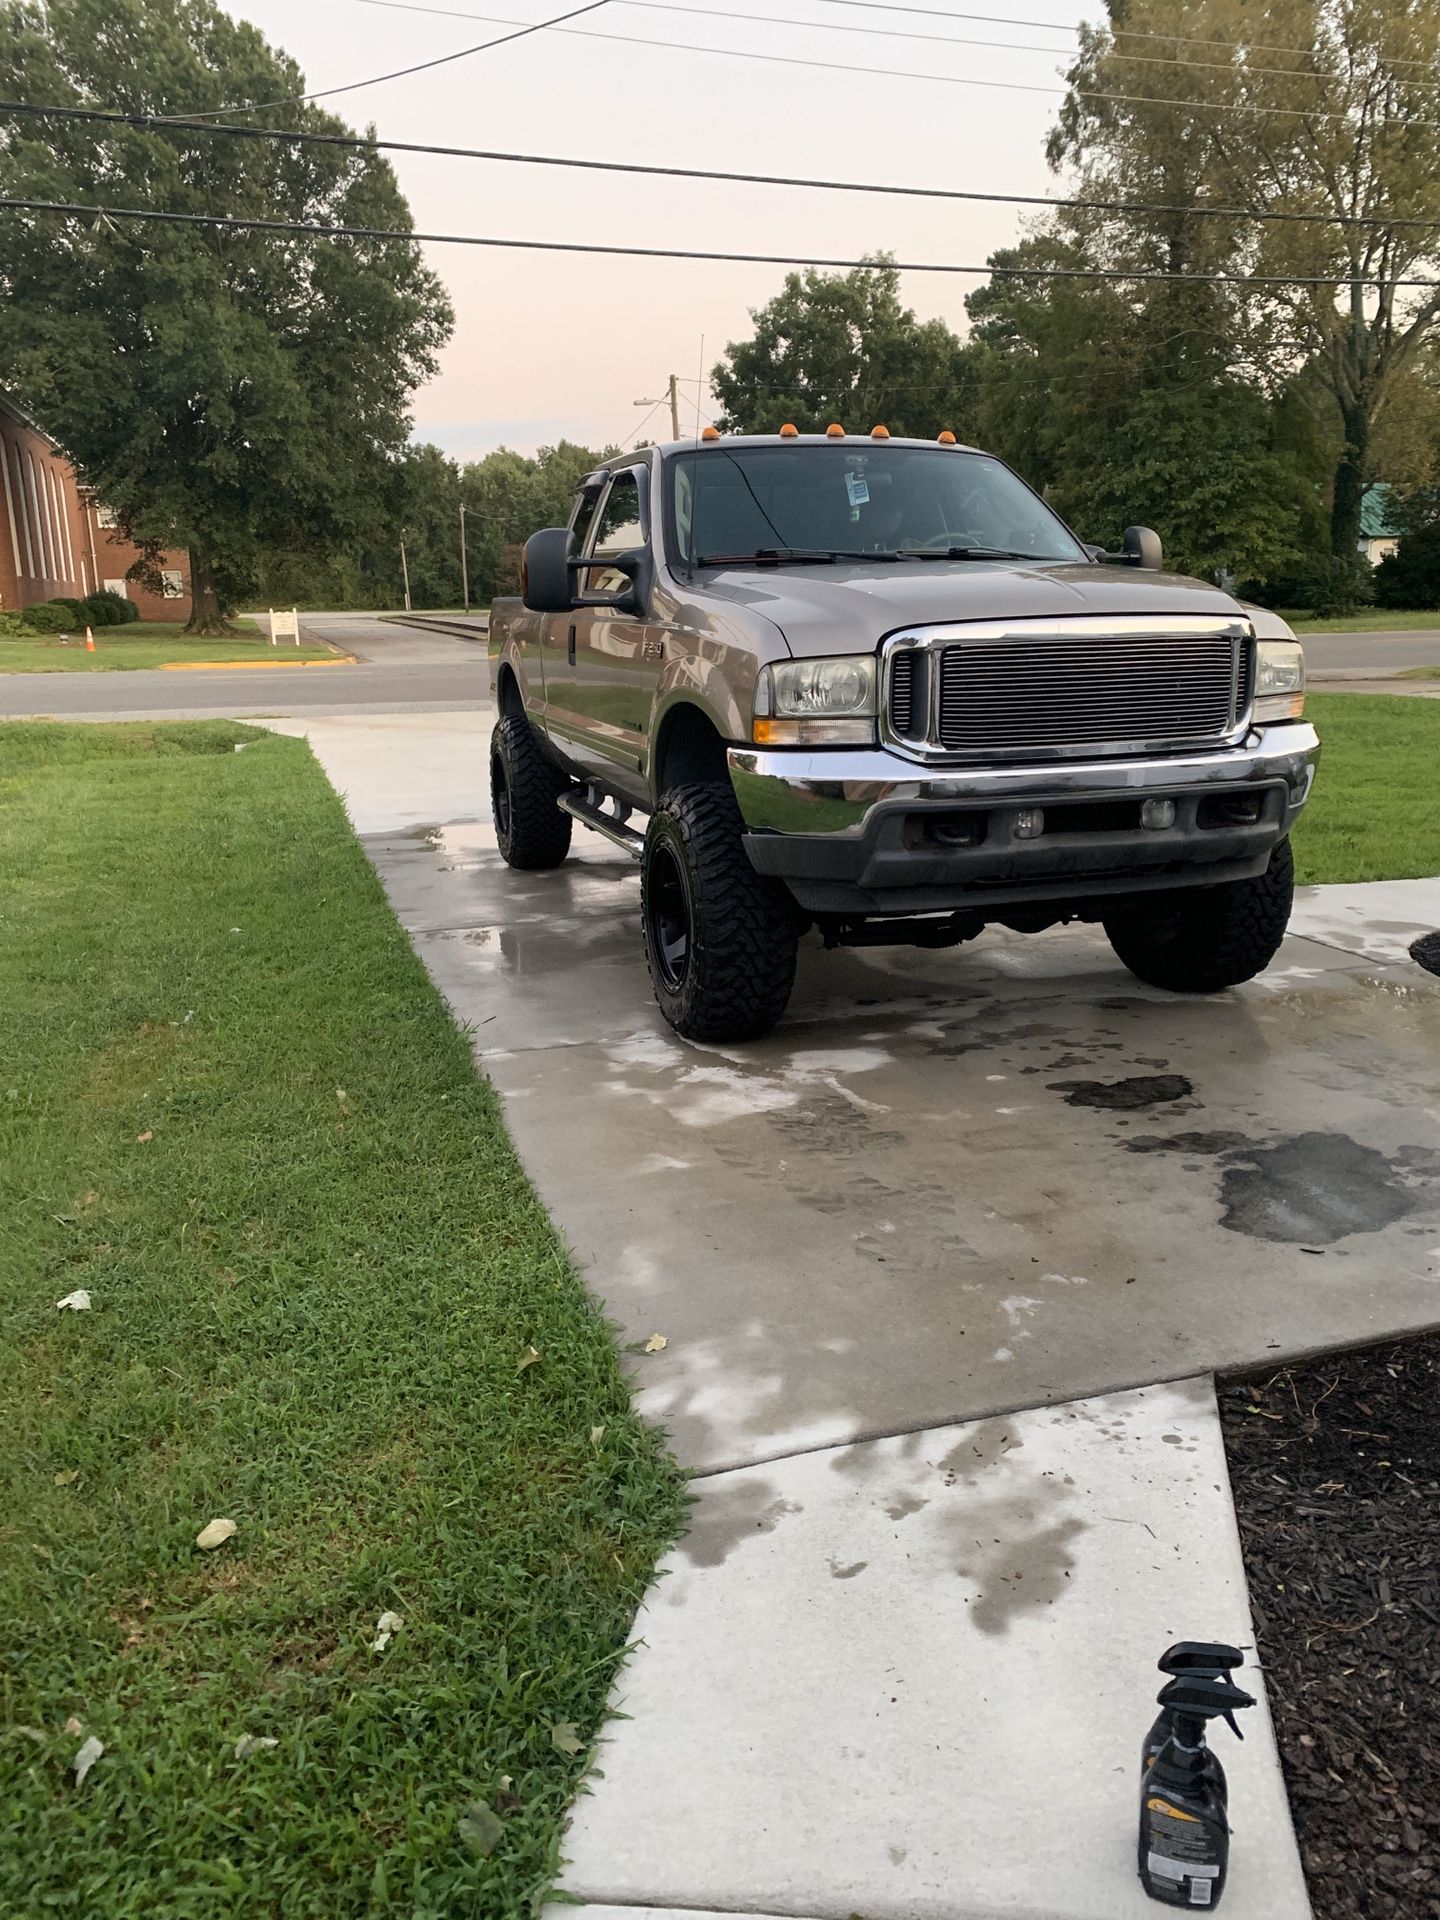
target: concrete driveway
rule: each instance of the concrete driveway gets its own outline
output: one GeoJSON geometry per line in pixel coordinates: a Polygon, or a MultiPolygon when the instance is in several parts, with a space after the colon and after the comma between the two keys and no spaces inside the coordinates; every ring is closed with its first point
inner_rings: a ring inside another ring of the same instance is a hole
{"type": "MultiPolygon", "coordinates": [[[[1257,983],[1209,1001],[1175,1000],[1134,982],[1091,931],[989,937],[952,953],[803,951],[791,1013],[773,1037],[743,1049],[698,1048],[675,1040],[654,1009],[640,952],[636,868],[581,830],[563,870],[522,876],[503,867],[485,816],[487,713],[298,720],[347,803],[399,917],[504,1099],[507,1123],[538,1190],[632,1352],[639,1402],[697,1478],[694,1521],[643,1611],[595,1786],[575,1809],[564,1884],[595,1920],[722,1913],[892,1920],[1138,1920],[1149,1908],[1134,1877],[1135,1758],[1165,1644],[1182,1637],[1254,1642],[1209,1373],[1440,1322],[1440,986],[1405,954],[1414,933],[1440,924],[1440,882],[1328,889],[1303,897],[1278,965],[1257,983]]],[[[1227,1911],[1237,1920],[1300,1920],[1309,1913],[1263,1698],[1244,1748],[1226,1750],[1238,1828],[1227,1911]]]]}
{"type": "MultiPolygon", "coordinates": [[[[654,1009],[639,945],[637,871],[624,855],[578,829],[570,862],[555,874],[516,875],[500,862],[483,806],[485,718],[455,714],[430,724],[336,720],[307,724],[337,784],[354,792],[359,827],[399,915],[506,1102],[508,1123],[541,1195],[628,1338],[664,1332],[670,1347],[640,1370],[642,1408],[669,1428],[681,1459],[709,1471],[785,1452],[1243,1364],[1440,1321],[1440,989],[1404,954],[1414,921],[1302,898],[1295,935],[1267,976],[1213,1000],[1176,1000],[1131,979],[1095,931],[989,936],[954,952],[826,952],[807,939],[789,1017],[767,1041],[727,1051],[677,1041],[654,1009]],[[419,775],[430,830],[394,798],[419,775]]],[[[1440,925],[1440,884],[1427,911],[1440,925]]]]}

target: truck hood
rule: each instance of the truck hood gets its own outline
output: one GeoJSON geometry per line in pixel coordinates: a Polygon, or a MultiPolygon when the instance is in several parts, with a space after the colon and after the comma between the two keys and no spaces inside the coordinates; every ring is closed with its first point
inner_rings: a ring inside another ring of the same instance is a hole
{"type": "Polygon", "coordinates": [[[1021,562],[916,562],[728,570],[690,593],[696,601],[719,601],[732,611],[752,610],[780,629],[792,653],[798,657],[872,651],[883,637],[902,628],[977,620],[1024,620],[1080,615],[1161,615],[1178,613],[1236,617],[1246,612],[1230,594],[1188,577],[1082,563],[1028,565],[1021,562]]]}

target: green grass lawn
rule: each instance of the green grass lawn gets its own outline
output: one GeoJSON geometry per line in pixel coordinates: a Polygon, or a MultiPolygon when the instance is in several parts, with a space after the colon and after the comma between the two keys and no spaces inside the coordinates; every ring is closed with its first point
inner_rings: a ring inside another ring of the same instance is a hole
{"type": "Polygon", "coordinates": [[[516,1161],[491,1092],[408,945],[340,808],[304,744],[220,722],[119,726],[0,725],[0,1767],[0,1914],[102,1920],[530,1917],[641,1592],[684,1511],[678,1472],[631,1409],[613,1343],[516,1161]],[[71,1766],[89,1734],[106,1749],[82,1785],[71,1766]],[[194,1538],[215,1517],[239,1530],[210,1554],[194,1538]],[[388,1648],[371,1650],[384,1611],[404,1616],[388,1648]],[[92,1310],[56,1311],[80,1287],[92,1310]],[[277,1743],[236,1758],[244,1735],[277,1743]]]}
{"type": "Polygon", "coordinates": [[[1319,618],[1303,610],[1280,610],[1281,617],[1299,634],[1309,633],[1382,632],[1415,630],[1440,631],[1440,611],[1371,609],[1362,609],[1353,615],[1319,618]]]}
{"type": "Polygon", "coordinates": [[[1440,874],[1440,806],[1435,798],[1440,761],[1440,702],[1386,695],[1309,694],[1305,709],[1322,739],[1321,759],[1313,794],[1294,836],[1298,880],[1306,883],[1424,877],[1440,874]]]}
{"type": "Polygon", "coordinates": [[[186,638],[178,624],[139,622],[93,630],[96,646],[94,654],[85,649],[83,631],[63,643],[59,635],[0,636],[0,672],[107,671],[155,668],[178,662],[217,663],[335,659],[329,647],[308,645],[272,647],[263,631],[247,626],[233,638],[210,639],[186,638]]]}

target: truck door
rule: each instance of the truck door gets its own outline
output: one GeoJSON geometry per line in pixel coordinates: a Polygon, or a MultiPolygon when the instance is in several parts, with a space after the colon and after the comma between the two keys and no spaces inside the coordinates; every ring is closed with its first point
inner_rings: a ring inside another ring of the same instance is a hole
{"type": "MultiPolygon", "coordinates": [[[[577,622],[581,615],[576,610],[567,614],[555,613],[539,616],[543,704],[532,716],[539,719],[564,755],[574,755],[576,736],[582,731],[580,717],[575,707],[577,622]]],[[[569,520],[576,551],[585,552],[609,476],[603,472],[583,482],[569,520]]],[[[576,576],[577,589],[584,576],[576,576]]]]}
{"type": "MultiPolygon", "coordinates": [[[[638,799],[646,797],[643,775],[651,711],[664,659],[664,626],[631,613],[591,607],[574,611],[570,617],[575,629],[575,664],[566,697],[580,729],[573,750],[586,766],[638,799]]],[[[649,543],[649,465],[614,470],[581,551],[597,563],[579,573],[582,593],[617,593],[630,585],[627,576],[605,565],[606,558],[649,543]]]]}

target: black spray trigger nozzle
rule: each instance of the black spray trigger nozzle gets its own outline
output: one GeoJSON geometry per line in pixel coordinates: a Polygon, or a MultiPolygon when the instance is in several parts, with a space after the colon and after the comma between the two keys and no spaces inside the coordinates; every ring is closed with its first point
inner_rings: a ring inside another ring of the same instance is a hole
{"type": "Polygon", "coordinates": [[[1243,1740],[1243,1735],[1233,1716],[1236,1711],[1253,1706],[1256,1700],[1233,1683],[1228,1674],[1197,1673],[1170,1680],[1159,1692],[1158,1703],[1176,1716],[1187,1716],[1202,1721],[1222,1716],[1237,1738],[1243,1740]]]}
{"type": "Polygon", "coordinates": [[[1159,1670],[1171,1675],[1200,1674],[1216,1675],[1232,1671],[1243,1665],[1244,1657],[1241,1649],[1226,1643],[1208,1643],[1183,1641],[1170,1646],[1158,1661],[1159,1670]]]}

